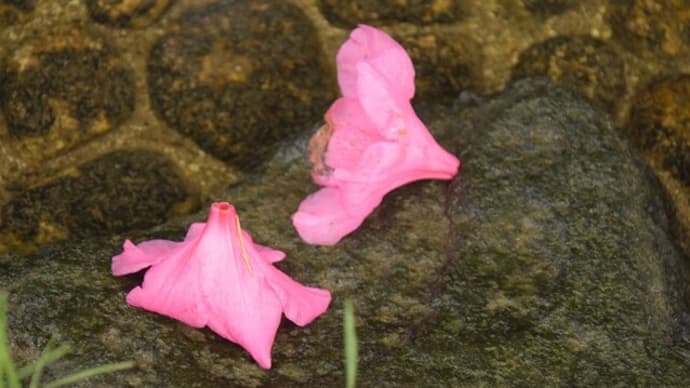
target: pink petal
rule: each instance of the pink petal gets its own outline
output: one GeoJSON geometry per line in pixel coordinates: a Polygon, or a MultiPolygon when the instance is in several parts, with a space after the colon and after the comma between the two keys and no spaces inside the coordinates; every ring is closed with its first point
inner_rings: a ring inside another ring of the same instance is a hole
{"type": "Polygon", "coordinates": [[[198,222],[191,224],[183,241],[187,241],[192,240],[199,236],[204,229],[206,225],[206,223],[202,222],[198,222]]]}
{"type": "Polygon", "coordinates": [[[123,252],[119,255],[113,257],[111,267],[113,275],[118,276],[136,272],[142,269],[158,263],[165,258],[164,253],[173,249],[179,244],[178,243],[165,240],[153,240],[142,242],[138,246],[133,244],[130,240],[126,240],[123,246],[123,252]]]}
{"type": "Polygon", "coordinates": [[[261,257],[271,263],[279,262],[279,261],[283,260],[286,256],[284,252],[277,250],[264,246],[258,244],[254,244],[254,246],[261,257]]]}
{"type": "Polygon", "coordinates": [[[307,197],[300,205],[296,213],[292,215],[292,221],[301,238],[309,244],[328,245],[335,245],[344,236],[355,230],[363,221],[366,216],[355,212],[361,212],[364,208],[348,209],[344,207],[345,203],[341,191],[337,188],[326,187],[307,197]]]}
{"type": "MultiPolygon", "coordinates": [[[[337,169],[333,174],[333,178],[343,182],[343,186],[347,183],[365,183],[370,184],[363,188],[368,193],[377,188],[375,184],[387,179],[391,175],[395,175],[396,171],[405,171],[404,158],[404,150],[397,142],[381,141],[369,145],[358,161],[357,166],[353,169],[349,170],[343,169],[337,169]]],[[[337,152],[336,148],[333,152],[337,152]]]]}
{"type": "Polygon", "coordinates": [[[326,164],[333,168],[342,168],[351,169],[357,166],[363,154],[371,143],[383,140],[373,124],[367,117],[358,100],[349,98],[338,98],[325,115],[333,131],[328,146],[326,154],[326,164]]]}
{"type": "Polygon", "coordinates": [[[174,318],[194,327],[207,326],[219,335],[244,347],[262,368],[271,368],[271,348],[284,310],[287,317],[299,324],[306,324],[324,312],[330,302],[330,295],[328,291],[302,286],[274,267],[271,263],[285,258],[283,252],[255,244],[249,234],[239,228],[239,220],[233,207],[227,203],[216,203],[212,207],[208,222],[193,224],[189,229],[185,241],[177,243],[158,240],[141,243],[139,248],[127,241],[124,253],[115,257],[113,267],[117,258],[133,256],[132,261],[119,264],[136,265],[148,264],[152,266],[145,275],[142,286],[134,288],[127,296],[127,303],[174,318]]]}
{"type": "Polygon", "coordinates": [[[281,302],[283,310],[287,318],[299,326],[304,326],[310,323],[320,315],[326,311],[331,301],[331,293],[327,290],[303,286],[292,279],[280,271],[276,271],[269,281],[269,282],[281,302]]]}
{"type": "Polygon", "coordinates": [[[362,107],[367,116],[378,130],[381,135],[387,138],[396,138],[401,131],[407,130],[406,125],[407,114],[410,112],[404,109],[405,105],[409,105],[409,100],[405,100],[392,89],[381,75],[377,73],[369,63],[365,62],[359,62],[357,66],[358,77],[357,82],[358,87],[357,96],[362,107]]]}
{"type": "Polygon", "coordinates": [[[208,321],[206,307],[201,292],[200,282],[202,282],[201,269],[195,262],[198,258],[189,255],[194,246],[190,246],[174,252],[174,254],[149,269],[146,274],[142,286],[134,288],[127,296],[127,301],[130,305],[138,307],[177,319],[193,327],[204,327],[208,321]]]}
{"type": "Polygon", "coordinates": [[[351,33],[350,37],[339,49],[336,59],[338,70],[338,80],[343,96],[352,97],[358,95],[358,75],[357,64],[363,61],[370,63],[373,68],[387,83],[398,94],[403,98],[408,100],[412,98],[415,90],[414,81],[415,72],[412,62],[404,48],[383,31],[366,25],[361,25],[351,33]]]}
{"type": "Polygon", "coordinates": [[[201,242],[209,247],[200,247],[199,251],[206,251],[201,286],[209,314],[208,327],[220,335],[239,344],[248,351],[262,368],[271,368],[271,348],[282,316],[282,307],[277,295],[267,287],[265,269],[271,265],[257,257],[256,252],[246,245],[251,271],[242,257],[242,245],[238,239],[226,238],[226,242],[234,242],[223,247],[215,239],[223,239],[222,235],[237,236],[237,230],[226,223],[216,225],[218,235],[214,235],[214,231],[209,231],[208,241],[201,242]]]}
{"type": "MultiPolygon", "coordinates": [[[[164,254],[180,245],[180,243],[167,240],[148,240],[135,245],[130,240],[126,240],[123,246],[124,250],[122,254],[113,257],[111,268],[113,275],[118,276],[136,272],[142,269],[158,263],[165,258],[164,254]]],[[[185,237],[185,241],[191,240],[197,237],[205,227],[205,223],[193,223],[190,227],[185,237]]]]}

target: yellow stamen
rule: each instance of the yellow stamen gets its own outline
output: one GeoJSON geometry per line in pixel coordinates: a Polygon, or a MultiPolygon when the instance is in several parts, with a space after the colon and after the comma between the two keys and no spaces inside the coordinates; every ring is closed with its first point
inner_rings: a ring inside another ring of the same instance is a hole
{"type": "Polygon", "coordinates": [[[252,269],[248,256],[246,249],[246,248],[242,234],[242,231],[239,218],[240,217],[236,216],[236,224],[238,232],[241,248],[242,255],[246,265],[249,273],[251,274],[252,273],[252,269]]]}

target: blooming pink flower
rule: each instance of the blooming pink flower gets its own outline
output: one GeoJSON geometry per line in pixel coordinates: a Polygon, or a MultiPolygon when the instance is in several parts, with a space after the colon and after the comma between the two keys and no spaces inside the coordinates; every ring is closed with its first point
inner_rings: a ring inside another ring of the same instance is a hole
{"type": "Polygon", "coordinates": [[[389,191],[413,181],[424,179],[450,179],[457,173],[460,163],[457,158],[440,147],[415,113],[410,102],[414,94],[414,70],[411,60],[403,48],[386,33],[370,26],[360,25],[342,46],[337,55],[338,80],[343,96],[335,101],[325,115],[326,123],[311,140],[309,145],[311,159],[314,165],[312,176],[315,182],[324,187],[304,200],[292,217],[293,223],[303,240],[310,244],[332,245],[357,228],[378,205],[389,191]]]}
{"type": "Polygon", "coordinates": [[[330,291],[301,285],[276,268],[271,264],[285,258],[284,253],[254,243],[248,233],[242,230],[234,206],[221,201],[212,205],[207,223],[195,223],[191,225],[183,242],[153,240],[134,245],[129,240],[124,243],[124,251],[112,259],[112,273],[117,276],[135,272],[151,265],[144,278],[143,285],[130,291],[126,298],[128,304],[171,317],[197,328],[207,326],[221,336],[244,347],[262,368],[271,368],[271,348],[283,313],[297,325],[304,326],[326,311],[331,299],[330,291]]]}

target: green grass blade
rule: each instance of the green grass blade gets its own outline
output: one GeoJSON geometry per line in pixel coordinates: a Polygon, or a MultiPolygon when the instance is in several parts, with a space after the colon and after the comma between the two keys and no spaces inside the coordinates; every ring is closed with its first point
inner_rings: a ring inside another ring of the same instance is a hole
{"type": "Polygon", "coordinates": [[[357,367],[358,359],[358,347],[355,327],[354,308],[352,302],[348,300],[345,302],[344,309],[344,342],[345,358],[346,380],[346,388],[354,388],[356,384],[357,367]]]}
{"type": "Polygon", "coordinates": [[[134,361],[127,361],[125,362],[113,363],[73,373],[43,385],[43,388],[54,388],[73,383],[77,381],[92,377],[98,375],[109,373],[131,368],[135,366],[134,361]]]}
{"type": "Polygon", "coordinates": [[[39,388],[40,381],[43,370],[47,365],[69,352],[69,347],[65,345],[53,349],[57,338],[54,335],[48,342],[40,357],[31,365],[33,370],[31,377],[29,388],[39,388]]]}
{"type": "Polygon", "coordinates": [[[4,387],[6,381],[9,388],[21,388],[20,383],[12,358],[9,347],[9,341],[7,335],[7,320],[6,316],[8,296],[7,292],[0,290],[0,384],[4,387]]]}
{"type": "MultiPolygon", "coordinates": [[[[67,345],[62,345],[54,349],[48,350],[47,347],[41,357],[45,365],[48,365],[58,360],[71,351],[70,347],[67,345]]],[[[34,362],[21,368],[17,372],[18,378],[21,380],[33,374],[35,369],[37,365],[38,360],[34,362]]]]}

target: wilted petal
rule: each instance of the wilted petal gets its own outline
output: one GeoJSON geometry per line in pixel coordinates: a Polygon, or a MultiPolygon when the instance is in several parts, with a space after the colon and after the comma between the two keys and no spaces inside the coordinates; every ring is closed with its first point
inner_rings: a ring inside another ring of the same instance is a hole
{"type": "Polygon", "coordinates": [[[383,31],[362,24],[354,31],[338,52],[337,60],[339,81],[343,97],[336,100],[326,114],[327,123],[310,142],[310,158],[315,164],[312,175],[315,182],[325,187],[302,202],[292,218],[293,224],[304,241],[313,244],[332,245],[357,228],[391,190],[413,181],[423,179],[450,179],[457,174],[460,164],[459,160],[440,146],[413,110],[410,101],[414,93],[414,72],[410,58],[402,47],[383,31]]]}
{"type": "Polygon", "coordinates": [[[358,76],[357,65],[362,62],[368,62],[381,77],[403,98],[409,100],[414,96],[415,89],[414,80],[415,74],[412,62],[404,48],[388,35],[382,31],[366,25],[360,25],[351,34],[349,39],[339,49],[336,59],[338,67],[338,80],[343,96],[349,97],[358,95],[357,88],[358,76]]]}

